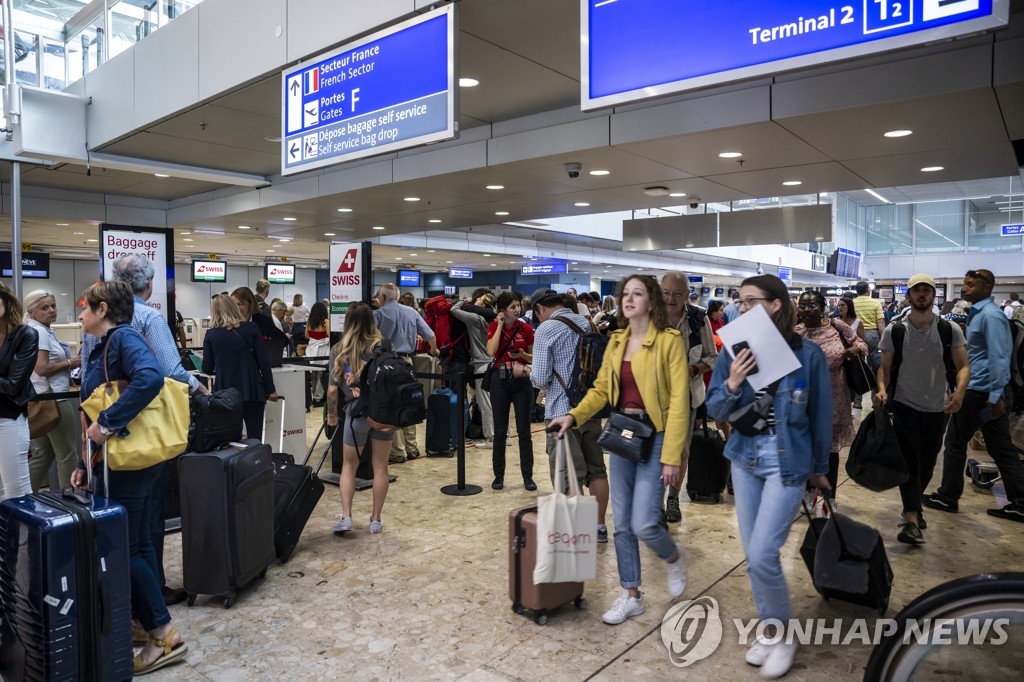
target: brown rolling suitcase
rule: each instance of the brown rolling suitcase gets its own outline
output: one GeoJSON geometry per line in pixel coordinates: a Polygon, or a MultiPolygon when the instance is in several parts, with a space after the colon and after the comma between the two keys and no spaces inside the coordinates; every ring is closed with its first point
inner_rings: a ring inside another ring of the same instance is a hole
{"type": "Polygon", "coordinates": [[[511,511],[509,517],[510,543],[509,563],[509,588],[515,614],[522,614],[528,610],[532,612],[535,622],[539,625],[546,625],[548,612],[571,602],[579,609],[586,609],[586,602],[583,597],[583,582],[547,583],[533,584],[533,572],[536,561],[536,535],[537,509],[535,505],[511,511]]]}

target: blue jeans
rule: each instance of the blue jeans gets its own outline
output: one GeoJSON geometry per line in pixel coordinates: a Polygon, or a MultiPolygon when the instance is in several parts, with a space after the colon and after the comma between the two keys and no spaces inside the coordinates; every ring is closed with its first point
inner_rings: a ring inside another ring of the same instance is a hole
{"type": "Polygon", "coordinates": [[[664,486],[661,479],[662,469],[660,459],[664,433],[656,433],[650,456],[646,463],[640,464],[614,454],[610,456],[610,484],[614,526],[614,541],[620,584],[624,589],[638,588],[641,583],[639,540],[643,541],[660,559],[667,560],[673,556],[677,548],[669,533],[660,524],[664,486]]]}
{"type": "MultiPolygon", "coordinates": [[[[129,530],[128,535],[130,558],[131,596],[132,610],[147,632],[169,623],[171,619],[164,600],[158,576],[163,573],[158,563],[151,536],[152,515],[154,511],[154,498],[165,464],[160,464],[138,471],[109,471],[110,490],[107,497],[125,507],[127,513],[129,530]]],[[[97,489],[102,490],[102,465],[97,472],[97,489]]]]}
{"type": "Polygon", "coordinates": [[[780,550],[785,543],[805,492],[805,484],[787,486],[782,481],[775,436],[759,436],[757,440],[758,454],[747,466],[733,463],[731,468],[737,518],[747,565],[747,569],[758,614],[761,620],[774,619],[787,623],[791,616],[789,593],[780,561],[780,550]]]}

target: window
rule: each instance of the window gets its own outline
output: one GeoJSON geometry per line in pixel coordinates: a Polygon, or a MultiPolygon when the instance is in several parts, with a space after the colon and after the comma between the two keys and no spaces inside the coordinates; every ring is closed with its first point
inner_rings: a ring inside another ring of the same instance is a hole
{"type": "Polygon", "coordinates": [[[915,248],[917,253],[963,252],[965,248],[965,228],[966,224],[965,201],[941,201],[919,204],[914,207],[915,248]]]}

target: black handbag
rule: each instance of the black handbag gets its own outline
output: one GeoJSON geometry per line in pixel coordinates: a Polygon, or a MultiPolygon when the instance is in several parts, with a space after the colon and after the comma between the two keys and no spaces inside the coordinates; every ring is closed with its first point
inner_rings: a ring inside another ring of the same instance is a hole
{"type": "MultiPolygon", "coordinates": [[[[843,366],[846,382],[853,393],[860,395],[869,392],[874,392],[877,388],[874,375],[868,366],[866,359],[862,355],[851,358],[844,358],[843,366]]],[[[848,349],[850,345],[832,322],[832,326],[836,331],[844,348],[848,349]]]]}
{"type": "Polygon", "coordinates": [[[496,355],[485,371],[481,381],[481,386],[482,390],[489,392],[491,388],[494,373],[498,365],[498,359],[504,356],[511,346],[514,341],[518,328],[521,323],[517,321],[512,328],[508,340],[496,355]]]}
{"type": "Polygon", "coordinates": [[[637,463],[646,463],[651,451],[651,447],[655,430],[653,425],[650,421],[642,419],[637,415],[615,410],[609,416],[603,429],[597,440],[598,445],[609,452],[637,463]]]}

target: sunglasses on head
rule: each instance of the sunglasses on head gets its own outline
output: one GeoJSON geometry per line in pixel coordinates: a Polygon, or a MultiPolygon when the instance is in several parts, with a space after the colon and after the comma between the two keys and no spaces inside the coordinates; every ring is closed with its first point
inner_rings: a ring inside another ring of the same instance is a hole
{"type": "Polygon", "coordinates": [[[987,273],[977,271],[973,270],[970,270],[965,273],[965,276],[974,279],[980,279],[985,281],[991,285],[995,286],[995,281],[993,276],[987,273]]]}

